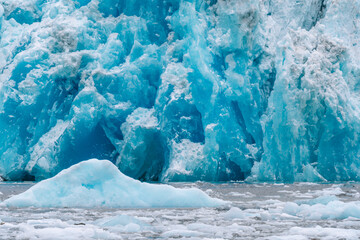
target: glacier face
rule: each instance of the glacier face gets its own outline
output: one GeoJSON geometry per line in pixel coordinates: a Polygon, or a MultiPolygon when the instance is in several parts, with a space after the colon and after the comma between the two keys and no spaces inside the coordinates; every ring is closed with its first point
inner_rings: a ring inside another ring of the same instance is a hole
{"type": "Polygon", "coordinates": [[[150,181],[192,181],[196,180],[217,181],[235,180],[264,181],[336,181],[360,179],[360,146],[358,142],[360,131],[360,46],[360,2],[355,0],[217,0],[0,0],[0,176],[8,180],[40,179],[47,178],[72,165],[91,158],[110,159],[124,173],[134,178],[150,181]]]}

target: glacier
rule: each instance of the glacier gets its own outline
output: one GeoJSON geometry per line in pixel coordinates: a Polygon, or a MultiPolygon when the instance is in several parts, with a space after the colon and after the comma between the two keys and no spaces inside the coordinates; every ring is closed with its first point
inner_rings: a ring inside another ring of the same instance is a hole
{"type": "Polygon", "coordinates": [[[48,178],[73,165],[90,158],[109,159],[126,175],[144,181],[223,181],[236,180],[282,182],[307,181],[335,181],[360,180],[360,99],[359,95],[360,79],[360,2],[355,0],[147,0],[0,0],[0,176],[6,180],[39,180],[48,178]]]}

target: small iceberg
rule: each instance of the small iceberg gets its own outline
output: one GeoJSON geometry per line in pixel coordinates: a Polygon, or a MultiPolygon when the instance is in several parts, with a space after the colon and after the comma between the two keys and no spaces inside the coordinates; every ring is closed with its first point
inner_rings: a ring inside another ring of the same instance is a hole
{"type": "Polygon", "coordinates": [[[99,219],[93,222],[94,225],[109,229],[111,229],[113,233],[114,232],[137,232],[147,230],[152,230],[151,225],[134,217],[125,215],[117,215],[119,216],[104,217],[106,218],[99,219]]]}
{"type": "Polygon", "coordinates": [[[23,193],[12,197],[2,202],[0,206],[15,207],[79,207],[83,208],[98,207],[121,208],[182,208],[205,207],[216,207],[225,204],[223,200],[212,198],[202,191],[196,188],[186,189],[180,189],[167,185],[152,184],[140,182],[129,177],[120,172],[114,164],[106,160],[91,159],[74,165],[67,169],[62,171],[54,177],[40,182],[23,193]]]}
{"type": "Polygon", "coordinates": [[[355,218],[360,219],[360,201],[345,202],[341,201],[334,196],[322,196],[317,198],[305,201],[301,201],[297,203],[289,202],[284,206],[283,212],[287,214],[305,219],[316,220],[341,220],[349,218],[355,218]]]}

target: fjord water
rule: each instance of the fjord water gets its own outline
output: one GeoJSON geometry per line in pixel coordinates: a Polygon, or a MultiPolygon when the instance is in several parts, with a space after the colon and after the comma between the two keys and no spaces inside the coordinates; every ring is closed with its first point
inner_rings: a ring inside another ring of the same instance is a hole
{"type": "MultiPolygon", "coordinates": [[[[228,206],[213,208],[146,208],[140,209],[96,208],[6,208],[0,206],[0,239],[64,239],[68,240],[77,239],[224,239],[255,239],[270,240],[299,239],[303,240],[318,239],[344,239],[349,240],[360,239],[360,204],[359,200],[360,192],[360,185],[356,183],[330,184],[299,183],[295,184],[258,184],[232,183],[215,184],[200,182],[195,183],[177,183],[171,184],[177,188],[197,187],[214,197],[231,202],[228,206]]],[[[31,187],[34,183],[16,183],[2,182],[0,186],[0,200],[3,201],[12,195],[19,194],[31,187]]]]}
{"type": "Polygon", "coordinates": [[[358,142],[360,130],[359,105],[360,57],[360,2],[356,0],[226,0],[4,0],[0,0],[0,176],[7,180],[38,180],[50,177],[64,169],[90,158],[109,159],[125,174],[134,178],[149,181],[222,181],[233,180],[290,182],[297,181],[338,181],[359,180],[360,168],[360,146],[358,142]]]}

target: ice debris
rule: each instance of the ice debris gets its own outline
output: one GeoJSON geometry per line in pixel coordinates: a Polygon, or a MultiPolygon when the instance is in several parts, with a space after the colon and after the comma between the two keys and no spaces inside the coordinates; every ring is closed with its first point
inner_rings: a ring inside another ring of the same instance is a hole
{"type": "MultiPolygon", "coordinates": [[[[16,207],[81,207],[85,208],[96,207],[127,208],[142,208],[179,207],[183,208],[202,207],[214,207],[223,205],[226,202],[219,199],[212,198],[200,190],[195,188],[187,189],[177,189],[168,185],[161,185],[145,183],[133,179],[121,173],[114,164],[106,160],[91,159],[74,165],[68,169],[62,171],[54,177],[38,183],[25,192],[7,199],[0,204],[1,206],[16,207]]],[[[111,224],[112,220],[110,221],[106,223],[111,224]]]]}
{"type": "Polygon", "coordinates": [[[334,196],[323,196],[317,198],[297,203],[290,202],[285,204],[283,211],[284,213],[306,219],[317,220],[331,219],[335,219],[339,220],[349,218],[355,218],[360,219],[360,201],[346,202],[341,201],[334,196]]]}
{"type": "Polygon", "coordinates": [[[99,226],[114,230],[120,232],[137,232],[151,229],[152,228],[149,224],[138,219],[134,217],[125,215],[117,215],[119,216],[101,218],[93,222],[93,224],[99,226]]]}

